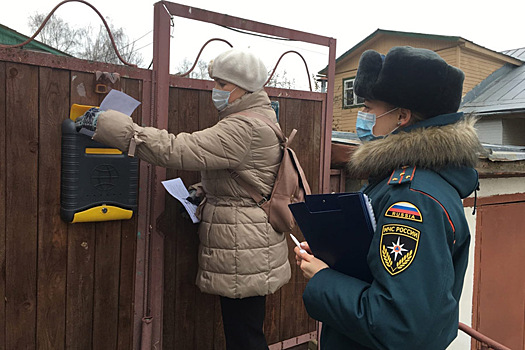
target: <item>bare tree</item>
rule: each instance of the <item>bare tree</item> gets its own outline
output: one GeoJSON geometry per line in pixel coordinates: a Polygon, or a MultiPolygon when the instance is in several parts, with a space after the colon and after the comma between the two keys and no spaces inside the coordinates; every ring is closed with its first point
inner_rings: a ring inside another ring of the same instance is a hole
{"type": "MultiPolygon", "coordinates": [[[[272,79],[268,82],[267,86],[280,88],[287,89],[291,89],[295,88],[296,83],[294,78],[289,78],[286,70],[280,72],[276,72],[272,77],[272,79]]],[[[194,68],[186,77],[197,79],[210,79],[208,72],[208,63],[202,60],[199,60],[194,68]]],[[[185,73],[192,67],[194,63],[185,57],[178,65],[177,70],[179,75],[185,73]]]]}
{"type": "MultiPolygon", "coordinates": [[[[87,31],[88,33],[84,39],[84,50],[81,52],[79,57],[90,60],[116,64],[120,64],[121,62],[116,54],[105,26],[100,25],[96,34],[93,34],[93,29],[89,26],[87,31]]],[[[122,28],[116,28],[109,22],[109,18],[106,18],[116,45],[122,58],[128,62],[133,64],[142,65],[143,61],[142,55],[135,50],[135,43],[130,41],[122,28]]]]}
{"type": "MultiPolygon", "coordinates": [[[[81,28],[79,29],[72,28],[69,24],[59,17],[52,15],[50,19],[40,32],[37,39],[46,44],[61,51],[66,52],[74,56],[77,54],[80,47],[80,41],[86,34],[86,29],[81,28]]],[[[31,32],[35,32],[43,22],[47,15],[39,13],[29,16],[28,23],[31,32]]]]}
{"type": "MultiPolygon", "coordinates": [[[[194,69],[186,76],[194,79],[200,79],[209,80],[210,78],[208,74],[208,63],[202,60],[199,60],[196,65],[194,69]]],[[[186,56],[179,64],[177,68],[179,74],[184,74],[193,66],[194,62],[190,61],[186,56]]]]}
{"type": "MultiPolygon", "coordinates": [[[[96,34],[91,26],[77,29],[72,27],[66,22],[59,17],[53,15],[36,38],[44,43],[79,58],[115,64],[122,64],[113,47],[105,26],[100,25],[96,34]]],[[[106,18],[117,47],[121,56],[128,62],[139,66],[143,64],[143,58],[141,54],[135,50],[135,43],[130,41],[123,28],[115,28],[108,17],[106,18]]],[[[29,17],[29,27],[34,33],[39,27],[47,15],[37,13],[29,17]]]]}
{"type": "Polygon", "coordinates": [[[293,78],[289,79],[287,74],[288,74],[286,70],[282,70],[282,74],[278,71],[275,72],[275,73],[270,80],[267,85],[268,86],[287,89],[291,89],[295,88],[295,78],[293,78]]]}

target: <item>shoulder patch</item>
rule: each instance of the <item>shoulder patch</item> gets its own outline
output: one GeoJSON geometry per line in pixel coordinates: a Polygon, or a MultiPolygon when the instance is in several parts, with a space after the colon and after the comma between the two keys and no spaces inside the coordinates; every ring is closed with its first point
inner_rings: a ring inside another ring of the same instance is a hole
{"type": "Polygon", "coordinates": [[[396,202],[388,208],[385,214],[386,217],[391,217],[401,219],[409,220],[419,222],[423,222],[422,214],[418,208],[414,204],[407,202],[396,202]]]}
{"type": "Polygon", "coordinates": [[[416,254],[420,238],[420,231],[410,226],[395,224],[388,224],[383,226],[381,230],[380,253],[381,260],[384,267],[390,275],[394,276],[402,272],[408,268],[415,259],[416,254]]]}
{"type": "Polygon", "coordinates": [[[404,167],[394,170],[388,182],[389,185],[397,185],[411,182],[415,174],[415,171],[416,167],[415,167],[404,166],[404,167]]]}

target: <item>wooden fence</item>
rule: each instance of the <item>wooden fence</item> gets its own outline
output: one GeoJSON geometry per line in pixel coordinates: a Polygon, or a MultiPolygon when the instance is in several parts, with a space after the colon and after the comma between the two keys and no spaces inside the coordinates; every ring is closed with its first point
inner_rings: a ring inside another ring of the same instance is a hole
{"type": "MultiPolygon", "coordinates": [[[[200,293],[195,286],[198,240],[195,226],[180,216],[180,208],[173,198],[166,196],[164,213],[150,221],[144,219],[150,215],[148,202],[149,186],[144,170],[147,165],[142,162],[139,192],[139,211],[131,220],[96,223],[67,224],[60,219],[60,188],[61,122],[68,117],[71,103],[98,105],[105,95],[95,93],[95,71],[118,72],[122,78],[114,87],[144,102],[132,116],[136,122],[147,124],[151,114],[151,71],[96,63],[15,49],[0,49],[0,197],[0,296],[6,301],[0,305],[0,349],[140,349],[142,321],[149,308],[144,289],[155,289],[157,281],[144,278],[151,256],[145,243],[147,222],[157,222],[158,229],[164,236],[164,276],[161,326],[163,349],[221,349],[224,343],[218,297],[200,293]]],[[[280,102],[281,123],[287,134],[294,128],[300,130],[292,146],[296,150],[314,191],[319,192],[322,136],[322,110],[326,94],[292,92],[270,88],[268,93],[280,102]]],[[[270,344],[278,343],[315,331],[315,322],[307,316],[300,298],[306,282],[292,262],[293,275],[290,283],[268,298],[265,330],[270,344]]],[[[190,132],[208,127],[217,122],[217,114],[210,100],[210,82],[171,77],[168,128],[170,132],[190,132]]],[[[199,173],[168,170],[168,178],[179,176],[188,184],[199,181],[199,173]]],[[[290,262],[294,261],[290,248],[290,262]]]]}
{"type": "MultiPolygon", "coordinates": [[[[0,305],[0,349],[89,349],[132,348],[133,329],[134,275],[136,248],[136,219],[103,223],[67,224],[60,219],[60,186],[61,122],[68,117],[71,103],[98,105],[103,96],[94,93],[94,73],[26,64],[24,58],[37,59],[47,56],[13,49],[10,57],[18,60],[0,62],[0,183],[0,242],[0,262],[2,266],[0,278],[0,294],[6,302],[0,305]]],[[[141,80],[123,79],[116,87],[137,98],[141,98],[141,80]]],[[[140,110],[134,118],[140,119],[140,110]]]]}

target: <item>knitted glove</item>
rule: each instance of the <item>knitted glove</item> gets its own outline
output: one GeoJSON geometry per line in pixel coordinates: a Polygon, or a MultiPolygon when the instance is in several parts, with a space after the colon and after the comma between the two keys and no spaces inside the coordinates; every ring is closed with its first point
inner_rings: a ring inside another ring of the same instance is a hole
{"type": "Polygon", "coordinates": [[[189,197],[186,198],[189,202],[193,204],[198,206],[202,200],[204,196],[202,196],[202,191],[201,191],[193,188],[189,190],[189,197]]]}
{"type": "Polygon", "coordinates": [[[87,129],[91,131],[95,131],[96,129],[97,120],[100,113],[102,113],[102,111],[98,109],[100,108],[93,107],[86,111],[83,115],[79,117],[75,120],[75,124],[77,131],[78,131],[83,128],[87,129]]]}

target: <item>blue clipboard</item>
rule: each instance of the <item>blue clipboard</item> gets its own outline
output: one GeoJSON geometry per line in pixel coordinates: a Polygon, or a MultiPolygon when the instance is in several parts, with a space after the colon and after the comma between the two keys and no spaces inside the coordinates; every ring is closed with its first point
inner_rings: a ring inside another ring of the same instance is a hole
{"type": "Polygon", "coordinates": [[[289,207],[311,250],[314,255],[325,262],[332,268],[347,275],[352,276],[366,282],[371,282],[373,278],[367,262],[367,257],[375,228],[375,220],[366,196],[360,192],[340,193],[309,195],[305,196],[305,202],[293,203],[289,207]]]}

